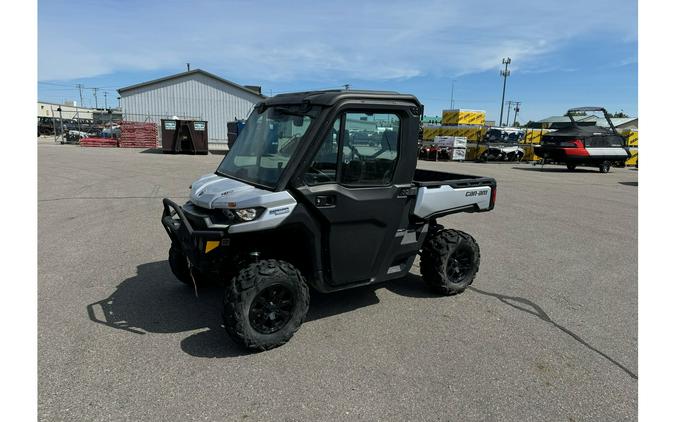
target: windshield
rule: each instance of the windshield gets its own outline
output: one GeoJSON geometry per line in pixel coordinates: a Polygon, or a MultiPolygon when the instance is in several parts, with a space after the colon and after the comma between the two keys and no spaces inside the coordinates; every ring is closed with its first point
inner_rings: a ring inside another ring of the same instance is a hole
{"type": "Polygon", "coordinates": [[[268,187],[275,187],[283,171],[300,144],[304,140],[304,136],[312,122],[318,114],[319,107],[304,105],[276,106],[267,108],[261,113],[257,107],[251,114],[232,148],[218,167],[217,173],[268,187]]]}

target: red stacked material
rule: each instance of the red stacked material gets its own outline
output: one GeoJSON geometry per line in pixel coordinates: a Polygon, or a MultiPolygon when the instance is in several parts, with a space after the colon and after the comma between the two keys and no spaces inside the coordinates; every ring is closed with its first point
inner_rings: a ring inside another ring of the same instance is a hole
{"type": "Polygon", "coordinates": [[[82,147],[109,147],[107,148],[118,147],[117,140],[109,138],[81,138],[79,144],[82,147]]]}
{"type": "Polygon", "coordinates": [[[157,125],[154,123],[143,123],[123,121],[120,124],[121,135],[120,133],[119,147],[124,148],[157,148],[157,125]]]}

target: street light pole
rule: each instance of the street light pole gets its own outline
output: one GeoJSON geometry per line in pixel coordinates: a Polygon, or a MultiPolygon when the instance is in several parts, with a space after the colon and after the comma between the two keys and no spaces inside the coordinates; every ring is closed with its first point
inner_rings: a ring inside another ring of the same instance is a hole
{"type": "Polygon", "coordinates": [[[501,102],[500,121],[499,126],[502,126],[502,123],[505,94],[506,84],[507,77],[510,75],[510,71],[508,70],[508,66],[511,62],[511,58],[507,57],[502,60],[502,62],[505,66],[505,69],[502,71],[500,71],[500,75],[504,77],[503,86],[502,98],[501,102]]]}
{"type": "Polygon", "coordinates": [[[78,84],[76,85],[79,91],[80,103],[80,107],[83,107],[83,101],[82,90],[83,86],[82,84],[78,84]]]}

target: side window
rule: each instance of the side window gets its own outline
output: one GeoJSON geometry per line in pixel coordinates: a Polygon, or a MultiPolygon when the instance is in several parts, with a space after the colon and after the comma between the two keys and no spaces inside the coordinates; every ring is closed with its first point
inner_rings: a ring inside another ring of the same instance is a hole
{"type": "Polygon", "coordinates": [[[353,113],[349,112],[344,115],[345,119],[344,139],[342,147],[342,158],[340,164],[341,182],[350,185],[361,185],[368,186],[389,184],[393,176],[398,156],[400,125],[400,119],[396,114],[386,113],[353,113]]]}
{"type": "Polygon", "coordinates": [[[312,163],[305,173],[304,180],[308,185],[315,185],[323,183],[330,183],[336,181],[337,170],[338,152],[339,133],[341,122],[341,117],[335,121],[333,126],[324,139],[321,146],[312,163]]]}

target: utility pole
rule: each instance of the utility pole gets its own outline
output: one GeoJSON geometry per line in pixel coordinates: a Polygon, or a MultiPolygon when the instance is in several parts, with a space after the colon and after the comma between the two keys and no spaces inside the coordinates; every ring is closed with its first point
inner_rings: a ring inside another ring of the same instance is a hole
{"type": "Polygon", "coordinates": [[[60,106],[59,106],[57,110],[59,113],[60,126],[61,138],[61,142],[63,145],[64,141],[64,132],[63,127],[62,110],[60,106]]]}
{"type": "Polygon", "coordinates": [[[95,108],[98,108],[97,98],[97,94],[98,88],[92,88],[93,92],[93,94],[95,101],[95,108]]]}
{"type": "Polygon", "coordinates": [[[104,91],[104,96],[105,106],[106,110],[108,108],[107,101],[107,91],[104,91]]]}
{"type": "Polygon", "coordinates": [[[186,63],[187,67],[187,70],[189,73],[190,69],[190,63],[186,63]]]}
{"type": "Polygon", "coordinates": [[[457,81],[453,79],[452,81],[451,96],[451,109],[454,109],[454,91],[455,81],[457,81]]]}
{"type": "Polygon", "coordinates": [[[57,140],[57,136],[56,121],[54,114],[54,110],[52,106],[50,106],[51,112],[52,123],[54,136],[54,141],[56,144],[57,140]]]}
{"type": "Polygon", "coordinates": [[[514,114],[513,125],[515,128],[516,118],[517,120],[517,115],[520,110],[519,105],[520,107],[521,102],[520,101],[516,101],[515,103],[514,101],[514,114]]]}
{"type": "Polygon", "coordinates": [[[78,84],[76,85],[79,91],[80,103],[80,107],[83,107],[83,103],[82,88],[83,88],[82,84],[78,84]]]}
{"type": "Polygon", "coordinates": [[[499,126],[502,126],[503,109],[504,105],[505,93],[507,77],[510,75],[510,71],[508,70],[508,66],[511,62],[511,58],[507,57],[502,60],[502,62],[505,66],[505,69],[502,71],[500,71],[500,75],[504,77],[503,86],[502,98],[501,102],[500,121],[499,126]]]}
{"type": "MultiPolygon", "coordinates": [[[[506,124],[508,127],[509,118],[510,114],[510,110],[513,103],[514,102],[510,100],[508,101],[507,102],[507,111],[506,124]]],[[[500,125],[501,127],[501,122],[500,125]]]]}

